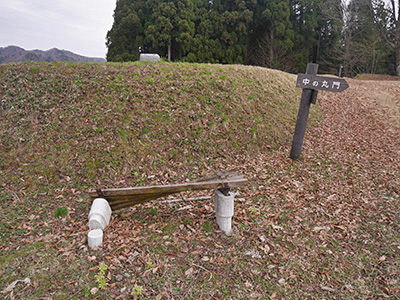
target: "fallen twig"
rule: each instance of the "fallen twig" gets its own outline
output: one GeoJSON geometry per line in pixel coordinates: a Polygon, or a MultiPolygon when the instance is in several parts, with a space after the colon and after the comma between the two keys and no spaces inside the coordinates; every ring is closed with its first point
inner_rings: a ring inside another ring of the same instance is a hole
{"type": "Polygon", "coordinates": [[[21,201],[17,194],[13,191],[7,188],[17,199],[19,201],[21,201]]]}
{"type": "Polygon", "coordinates": [[[201,266],[194,263],[192,263],[192,265],[200,268],[204,270],[205,270],[205,271],[210,273],[210,278],[207,280],[210,281],[211,280],[213,276],[212,277],[212,272],[201,266]]]}
{"type": "Polygon", "coordinates": [[[208,200],[212,198],[211,196],[204,196],[200,197],[186,198],[175,199],[159,201],[157,202],[161,203],[171,203],[187,201],[197,201],[208,200]]]}
{"type": "Polygon", "coordinates": [[[4,289],[1,293],[4,293],[2,294],[12,291],[14,289],[17,283],[22,282],[28,285],[32,284],[31,283],[31,282],[30,278],[26,278],[23,280],[16,280],[14,281],[4,289]]]}

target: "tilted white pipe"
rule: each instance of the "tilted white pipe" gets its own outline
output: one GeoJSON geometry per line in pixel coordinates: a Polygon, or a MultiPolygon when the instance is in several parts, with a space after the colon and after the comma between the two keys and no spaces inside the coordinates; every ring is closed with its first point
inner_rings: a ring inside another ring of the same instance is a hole
{"type": "Polygon", "coordinates": [[[88,234],[88,246],[91,248],[95,248],[101,246],[103,239],[103,231],[109,224],[111,216],[112,211],[108,201],[102,198],[96,198],[93,202],[88,216],[89,220],[88,225],[91,230],[88,234]]]}
{"type": "Polygon", "coordinates": [[[230,191],[228,196],[226,196],[219,190],[215,190],[215,207],[217,223],[220,229],[224,231],[227,236],[232,235],[232,217],[234,214],[234,193],[230,191]]]}
{"type": "Polygon", "coordinates": [[[88,219],[89,217],[89,223],[88,225],[90,229],[99,229],[104,230],[108,225],[110,221],[112,211],[108,201],[102,198],[96,198],[93,202],[89,214],[88,219]]]}

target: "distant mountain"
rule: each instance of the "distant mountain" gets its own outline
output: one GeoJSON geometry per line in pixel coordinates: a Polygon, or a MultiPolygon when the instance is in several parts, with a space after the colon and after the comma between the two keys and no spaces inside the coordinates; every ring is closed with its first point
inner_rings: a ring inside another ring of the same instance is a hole
{"type": "Polygon", "coordinates": [[[26,50],[22,48],[15,46],[8,46],[3,48],[0,47],[0,64],[10,63],[15,62],[26,62],[30,61],[43,62],[53,62],[57,61],[68,62],[106,62],[106,60],[102,58],[95,58],[78,55],[72,52],[55,48],[46,51],[38,50],[26,50]]]}

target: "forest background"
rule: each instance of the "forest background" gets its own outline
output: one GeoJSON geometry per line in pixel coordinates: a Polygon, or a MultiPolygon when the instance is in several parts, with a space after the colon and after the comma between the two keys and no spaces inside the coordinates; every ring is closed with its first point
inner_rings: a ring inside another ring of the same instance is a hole
{"type": "Polygon", "coordinates": [[[114,14],[114,23],[107,35],[107,61],[133,61],[138,59],[140,52],[157,53],[168,60],[207,63],[243,64],[267,67],[295,73],[304,71],[307,63],[311,62],[320,63],[320,72],[338,74],[341,64],[344,76],[353,77],[361,73],[400,75],[400,45],[399,0],[352,0],[348,1],[334,0],[118,0],[114,14]]]}

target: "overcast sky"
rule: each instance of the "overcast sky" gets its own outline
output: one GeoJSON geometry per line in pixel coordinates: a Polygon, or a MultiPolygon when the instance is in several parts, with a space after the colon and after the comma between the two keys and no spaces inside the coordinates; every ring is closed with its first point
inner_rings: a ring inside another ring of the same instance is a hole
{"type": "Polygon", "coordinates": [[[28,50],[38,49],[43,50],[48,50],[52,48],[57,48],[71,51],[77,54],[93,57],[105,57],[107,49],[105,45],[107,31],[111,29],[113,21],[113,14],[116,4],[116,0],[0,0],[0,47],[12,45],[19,46],[28,50]]]}

